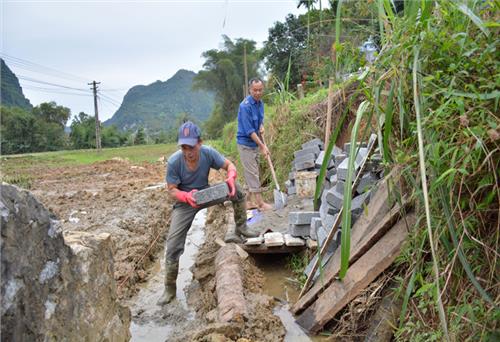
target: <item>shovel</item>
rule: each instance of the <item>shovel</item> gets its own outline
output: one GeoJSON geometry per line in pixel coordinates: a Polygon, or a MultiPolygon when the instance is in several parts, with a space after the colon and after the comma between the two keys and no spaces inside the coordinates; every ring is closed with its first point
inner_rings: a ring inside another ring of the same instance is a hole
{"type": "MultiPolygon", "coordinates": [[[[278,183],[274,167],[269,153],[266,157],[267,160],[271,171],[276,188],[273,192],[275,209],[279,210],[280,209],[284,208],[286,205],[286,195],[282,192],[280,190],[279,183],[278,183]]],[[[267,146],[266,142],[265,142],[263,134],[261,135],[263,143],[267,146]]]]}

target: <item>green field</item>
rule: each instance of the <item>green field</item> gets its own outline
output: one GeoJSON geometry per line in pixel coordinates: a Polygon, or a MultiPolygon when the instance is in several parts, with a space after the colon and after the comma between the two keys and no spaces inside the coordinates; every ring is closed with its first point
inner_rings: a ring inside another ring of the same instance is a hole
{"type": "Polygon", "coordinates": [[[48,152],[6,156],[1,156],[1,180],[11,183],[28,185],[30,177],[29,169],[50,168],[90,164],[101,161],[109,160],[113,158],[119,158],[126,159],[133,163],[139,164],[145,162],[154,162],[163,156],[167,157],[178,149],[177,145],[173,143],[171,144],[143,145],[115,148],[108,148],[102,149],[100,153],[95,150],[73,150],[48,152]]]}

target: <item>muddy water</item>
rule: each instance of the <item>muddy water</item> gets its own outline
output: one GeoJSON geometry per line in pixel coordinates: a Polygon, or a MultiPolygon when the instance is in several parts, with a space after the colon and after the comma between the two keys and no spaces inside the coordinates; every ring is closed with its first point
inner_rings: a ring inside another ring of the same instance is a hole
{"type": "Polygon", "coordinates": [[[295,319],[288,308],[297,300],[300,290],[298,283],[294,280],[294,276],[292,272],[288,267],[288,255],[282,254],[269,254],[267,255],[255,255],[255,259],[258,267],[264,272],[266,278],[263,289],[265,293],[278,299],[281,303],[276,306],[273,313],[281,319],[286,331],[284,342],[305,342],[310,341],[317,342],[324,341],[325,338],[314,336],[308,336],[295,321],[295,319]]]}
{"type": "Polygon", "coordinates": [[[193,264],[199,248],[204,240],[204,229],[206,214],[206,209],[198,212],[188,233],[184,252],[180,259],[179,266],[179,274],[177,280],[177,300],[170,304],[165,308],[161,308],[155,304],[162,294],[164,287],[164,256],[161,256],[151,272],[151,278],[144,284],[139,292],[128,304],[132,313],[132,321],[130,329],[132,338],[131,341],[135,341],[162,342],[166,340],[171,332],[179,325],[194,319],[194,313],[188,308],[185,291],[192,280],[192,275],[190,268],[193,264]]]}

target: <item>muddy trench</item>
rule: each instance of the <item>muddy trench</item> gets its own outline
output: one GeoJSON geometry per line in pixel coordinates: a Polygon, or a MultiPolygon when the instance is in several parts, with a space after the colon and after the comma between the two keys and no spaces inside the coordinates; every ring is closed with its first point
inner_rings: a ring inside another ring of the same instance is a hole
{"type": "Polygon", "coordinates": [[[238,339],[254,341],[317,341],[321,339],[308,337],[295,322],[288,308],[298,296],[298,290],[288,265],[287,255],[270,255],[250,256],[243,264],[245,279],[245,297],[250,307],[250,318],[242,324],[216,323],[216,301],[213,259],[218,248],[213,242],[218,237],[222,237],[226,230],[224,219],[226,210],[222,205],[198,212],[186,239],[185,250],[180,260],[180,268],[177,284],[177,300],[163,308],[157,307],[156,302],[163,292],[164,252],[160,252],[157,259],[150,271],[150,275],[145,283],[141,285],[138,294],[126,301],[132,312],[132,322],[131,327],[132,341],[152,341],[209,340],[210,336],[229,341],[238,339]]]}

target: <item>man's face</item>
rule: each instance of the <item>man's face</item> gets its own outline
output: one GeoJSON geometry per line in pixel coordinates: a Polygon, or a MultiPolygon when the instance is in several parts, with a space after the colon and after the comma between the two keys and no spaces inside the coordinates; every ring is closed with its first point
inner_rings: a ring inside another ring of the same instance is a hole
{"type": "Polygon", "coordinates": [[[181,149],[184,157],[186,161],[191,162],[197,161],[199,156],[201,146],[201,142],[198,142],[197,144],[193,146],[187,145],[181,145],[181,149]]]}
{"type": "Polygon", "coordinates": [[[255,82],[250,85],[250,94],[254,99],[256,101],[260,101],[263,95],[264,90],[264,86],[262,82],[255,82]]]}

